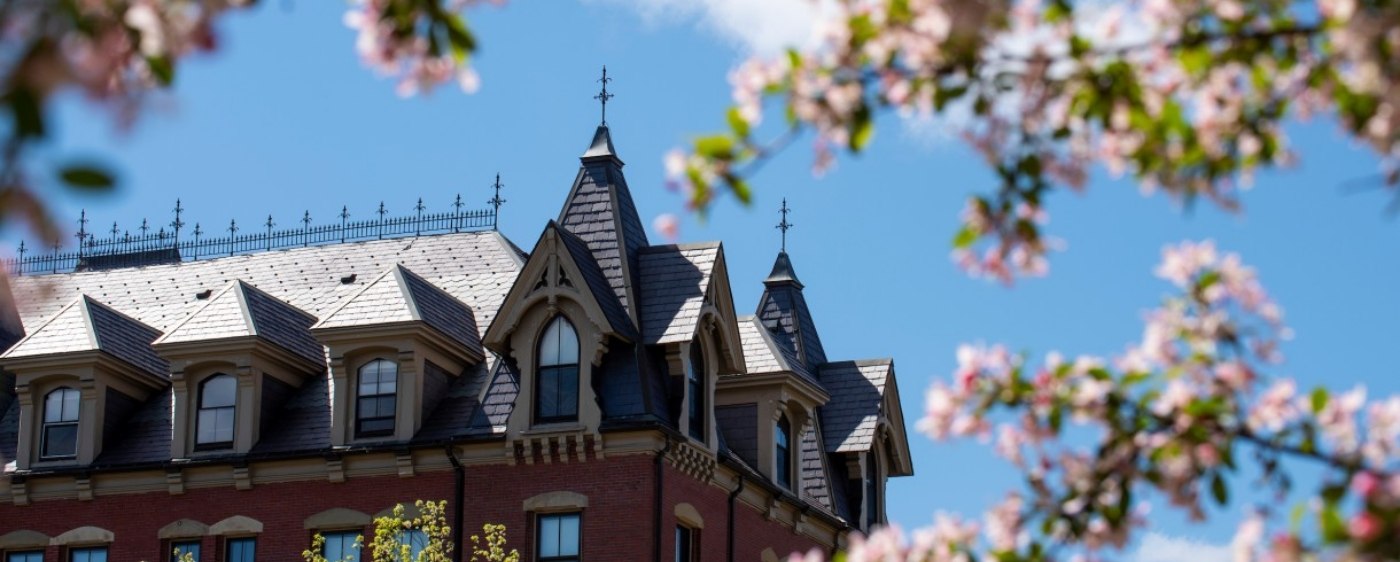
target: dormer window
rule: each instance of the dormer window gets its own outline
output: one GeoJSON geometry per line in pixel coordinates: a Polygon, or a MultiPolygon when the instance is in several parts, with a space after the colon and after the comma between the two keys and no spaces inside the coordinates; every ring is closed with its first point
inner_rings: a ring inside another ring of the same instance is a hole
{"type": "Polygon", "coordinates": [[[538,346],[538,369],[535,388],[534,409],[536,423],[551,423],[576,421],[578,416],[579,370],[579,341],[574,327],[562,314],[551,321],[541,337],[538,346]]]}
{"type": "Polygon", "coordinates": [[[47,394],[45,398],[44,415],[42,434],[41,458],[45,460],[72,458],[76,456],[78,432],[80,393],[77,389],[61,387],[47,394]]]}
{"type": "Polygon", "coordinates": [[[782,415],[776,424],[775,433],[775,471],[778,482],[781,486],[791,489],[791,481],[792,462],[790,445],[791,439],[791,425],[786,415],[782,415]]]}
{"type": "Polygon", "coordinates": [[[220,373],[206,379],[200,384],[196,436],[196,449],[218,449],[231,447],[234,440],[236,381],[233,376],[220,373]]]}
{"type": "Polygon", "coordinates": [[[697,341],[690,346],[690,368],[687,374],[688,414],[688,430],[691,437],[704,443],[706,431],[705,425],[706,413],[706,374],[704,360],[704,351],[697,341]]]}
{"type": "Polygon", "coordinates": [[[373,437],[394,434],[396,412],[398,368],[395,363],[382,358],[373,360],[361,367],[358,372],[358,393],[356,405],[356,437],[373,437]]]}

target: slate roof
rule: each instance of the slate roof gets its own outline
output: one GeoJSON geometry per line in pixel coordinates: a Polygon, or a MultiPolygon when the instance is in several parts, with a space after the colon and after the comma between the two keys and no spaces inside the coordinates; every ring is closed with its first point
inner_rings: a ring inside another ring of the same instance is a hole
{"type": "Polygon", "coordinates": [[[696,324],[710,284],[711,276],[721,250],[718,241],[698,244],[654,246],[643,249],[639,258],[640,303],[641,309],[639,317],[642,327],[643,341],[648,344],[663,344],[690,340],[696,330],[696,324]]]}
{"type": "Polygon", "coordinates": [[[159,331],[119,312],[84,294],[71,302],[46,321],[36,326],[32,333],[16,344],[2,356],[0,360],[87,351],[102,351],[150,375],[161,378],[169,378],[168,363],[153,352],[150,343],[161,335],[159,331]]]}
{"type": "Polygon", "coordinates": [[[582,165],[557,221],[566,229],[576,235],[585,243],[623,308],[630,311],[634,304],[634,279],[629,279],[627,274],[629,270],[635,275],[637,252],[648,244],[645,232],[621,170],[622,162],[617,158],[606,126],[599,126],[589,149],[581,159],[582,165]]]}
{"type": "Polygon", "coordinates": [[[349,298],[339,307],[329,312],[313,329],[354,327],[404,322],[419,321],[478,354],[481,354],[481,343],[473,312],[468,306],[400,264],[395,264],[372,281],[359,292],[349,298]]]}
{"type": "Polygon", "coordinates": [[[518,250],[496,231],[443,234],[278,250],[254,254],[134,268],[15,277],[10,282],[24,327],[31,332],[79,295],[86,294],[158,330],[167,331],[206,303],[196,298],[196,293],[221,289],[238,279],[315,317],[323,317],[393,264],[401,264],[474,310],[479,326],[488,327],[524,261],[518,250]]]}
{"type": "Polygon", "coordinates": [[[815,503],[830,512],[834,512],[834,507],[831,500],[830,485],[824,462],[824,454],[817,438],[817,431],[815,426],[809,424],[800,435],[799,478],[801,490],[804,498],[815,503]]]}
{"type": "Polygon", "coordinates": [[[860,452],[870,450],[873,445],[874,435],[893,361],[885,359],[862,361],[843,361],[826,364],[820,370],[821,379],[832,400],[820,409],[820,415],[826,452],[860,452]]]}
{"type": "Polygon", "coordinates": [[[324,349],[309,331],[316,318],[240,280],[208,298],[207,303],[154,342],[155,344],[201,341],[256,336],[314,364],[324,364],[324,349]]]}
{"type": "Polygon", "coordinates": [[[574,260],[583,277],[583,281],[608,320],[613,331],[631,339],[635,339],[636,332],[631,319],[618,297],[611,282],[595,261],[588,244],[567,229],[560,228],[551,220],[550,226],[556,228],[561,242],[574,260]]]}

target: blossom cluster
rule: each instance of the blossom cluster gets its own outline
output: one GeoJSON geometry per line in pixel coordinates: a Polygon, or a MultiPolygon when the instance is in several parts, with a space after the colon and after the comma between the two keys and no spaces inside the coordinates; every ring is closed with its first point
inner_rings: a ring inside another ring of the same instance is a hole
{"type": "Polygon", "coordinates": [[[469,55],[475,48],[475,41],[459,14],[468,6],[487,1],[500,6],[506,0],[449,0],[443,5],[436,0],[425,2],[398,0],[355,0],[343,19],[346,26],[356,31],[356,50],[364,64],[383,75],[397,77],[396,93],[404,97],[430,92],[437,86],[455,81],[464,92],[473,93],[479,88],[480,78],[469,64],[469,55]]]}
{"type": "MultiPolygon", "coordinates": [[[[930,385],[917,430],[936,440],[970,437],[992,440],[995,452],[1017,467],[1026,485],[986,513],[979,526],[942,514],[934,528],[905,537],[897,527],[877,531],[851,545],[845,560],[996,560],[1101,559],[1110,549],[1123,548],[1145,524],[1147,505],[1140,499],[1151,491],[1195,519],[1205,519],[1207,501],[1227,506],[1246,457],[1256,459],[1263,489],[1272,492],[1256,512],[1242,521],[1232,547],[1239,562],[1293,562],[1327,554],[1322,559],[1388,560],[1400,551],[1400,396],[1369,402],[1361,386],[1333,396],[1324,388],[1300,395],[1296,381],[1282,378],[1265,379],[1264,370],[1280,359],[1276,342],[1288,336],[1280,310],[1238,255],[1220,252],[1208,241],[1168,246],[1156,271],[1175,291],[1149,314],[1142,338],[1117,357],[1048,355],[1036,364],[998,344],[960,346],[953,376],[930,385]],[[1287,477],[1287,467],[1300,461],[1321,466],[1321,476],[1301,509],[1316,523],[1310,530],[1296,525],[1268,534],[1269,523],[1280,517],[1274,505],[1300,483],[1287,477]]],[[[820,559],[816,553],[792,561],[820,559]]]]}
{"type": "MultiPolygon", "coordinates": [[[[1368,142],[1388,163],[1400,160],[1400,4],[1349,0],[1285,3],[1256,0],[1130,0],[1109,5],[1052,0],[838,0],[824,25],[821,44],[775,57],[756,56],[739,64],[730,75],[734,104],[729,116],[730,131],[699,139],[685,157],[670,157],[672,181],[692,196],[692,205],[705,209],[719,187],[746,188],[742,172],[787,144],[796,131],[814,130],[814,173],[825,173],[841,150],[861,152],[874,136],[873,112],[886,108],[907,116],[939,116],[994,168],[1000,181],[993,193],[972,198],[954,243],[954,261],[971,274],[1003,281],[1045,273],[1047,255],[1057,247],[1043,235],[1045,197],[1060,186],[1083,191],[1092,166],[1099,163],[1113,175],[1132,174],[1144,193],[1164,192],[1177,201],[1209,200],[1230,211],[1239,208],[1239,192],[1260,168],[1287,166],[1295,160],[1280,124],[1287,118],[1331,113],[1351,135],[1368,142]],[[774,144],[763,144],[752,133],[778,104],[789,128],[774,144]]],[[[1400,166],[1389,179],[1400,182],[1400,166]]]]}

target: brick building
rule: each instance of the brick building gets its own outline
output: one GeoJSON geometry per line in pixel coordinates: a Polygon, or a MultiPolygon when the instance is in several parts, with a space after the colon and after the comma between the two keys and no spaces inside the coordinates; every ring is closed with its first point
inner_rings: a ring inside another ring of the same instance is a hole
{"type": "Polygon", "coordinates": [[[191,259],[188,244],[124,255],[88,253],[67,272],[11,276],[0,388],[0,561],[9,562],[157,561],[179,548],[205,561],[297,560],[319,531],[333,556],[394,504],[444,499],[459,540],[488,522],[505,523],[524,560],[776,560],[795,550],[839,548],[850,536],[884,520],[885,478],[912,474],[892,360],[829,360],[789,256],[779,252],[753,316],[737,313],[721,243],[650,245],[605,125],[597,129],[557,220],[548,222],[528,254],[494,230],[458,228],[381,239],[312,244],[309,229],[298,246],[238,254],[231,238],[227,257],[191,259]]]}

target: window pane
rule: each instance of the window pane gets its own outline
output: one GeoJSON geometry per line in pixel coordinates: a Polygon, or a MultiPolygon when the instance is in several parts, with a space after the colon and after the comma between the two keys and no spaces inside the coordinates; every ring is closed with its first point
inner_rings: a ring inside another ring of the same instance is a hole
{"type": "Polygon", "coordinates": [[[360,533],[354,532],[324,533],[325,543],[323,550],[323,556],[330,562],[342,562],[347,560],[354,562],[359,561],[359,550],[355,544],[356,538],[360,533]]]}
{"type": "Polygon", "coordinates": [[[692,530],[683,526],[677,526],[676,530],[675,549],[675,558],[676,562],[690,562],[692,549],[692,530]]]}
{"type": "Polygon", "coordinates": [[[187,554],[194,560],[198,561],[200,557],[200,543],[196,542],[180,542],[172,544],[172,552],[170,560],[173,562],[181,562],[187,554]]]}
{"type": "Polygon", "coordinates": [[[6,562],[43,562],[43,551],[33,551],[29,552],[12,552],[7,555],[6,562]]]}
{"type": "Polygon", "coordinates": [[[227,544],[227,551],[226,562],[255,562],[256,554],[256,539],[249,537],[247,538],[228,539],[227,544]]]}
{"type": "Polygon", "coordinates": [[[551,557],[559,555],[559,518],[556,516],[541,516],[539,526],[539,554],[543,557],[551,557]]]}
{"type": "Polygon", "coordinates": [[[397,540],[400,545],[406,545],[410,547],[410,553],[409,560],[413,561],[417,561],[420,553],[427,547],[427,536],[424,531],[417,529],[410,529],[398,533],[397,540]]]}
{"type": "Polygon", "coordinates": [[[45,399],[44,422],[74,422],[78,420],[80,392],[70,388],[61,388],[49,393],[45,399]]]}
{"type": "Polygon", "coordinates": [[[559,416],[559,400],[558,393],[560,370],[556,368],[542,368],[537,383],[537,416],[541,418],[550,418],[559,416]]]}
{"type": "Polygon", "coordinates": [[[578,370],[577,366],[561,368],[561,373],[557,380],[559,385],[558,390],[558,415],[562,417],[573,417],[577,415],[578,397],[578,370]]]}
{"type": "Polygon", "coordinates": [[[555,318],[546,329],[539,343],[539,367],[545,367],[563,365],[572,365],[578,363],[578,342],[576,333],[573,327],[563,316],[555,318]]]}
{"type": "Polygon", "coordinates": [[[71,562],[107,562],[107,551],[106,547],[95,547],[91,548],[79,548],[70,550],[70,558],[71,562]]]}
{"type": "Polygon", "coordinates": [[[559,546],[559,554],[563,556],[577,556],[579,553],[579,518],[578,514],[561,515],[560,525],[559,546]]]}
{"type": "Polygon", "coordinates": [[[44,431],[42,457],[66,457],[76,455],[77,423],[62,423],[62,424],[45,425],[44,431]]]}
{"type": "Polygon", "coordinates": [[[205,381],[202,386],[200,408],[230,407],[235,405],[236,381],[232,376],[224,375],[217,375],[205,381]]]}

